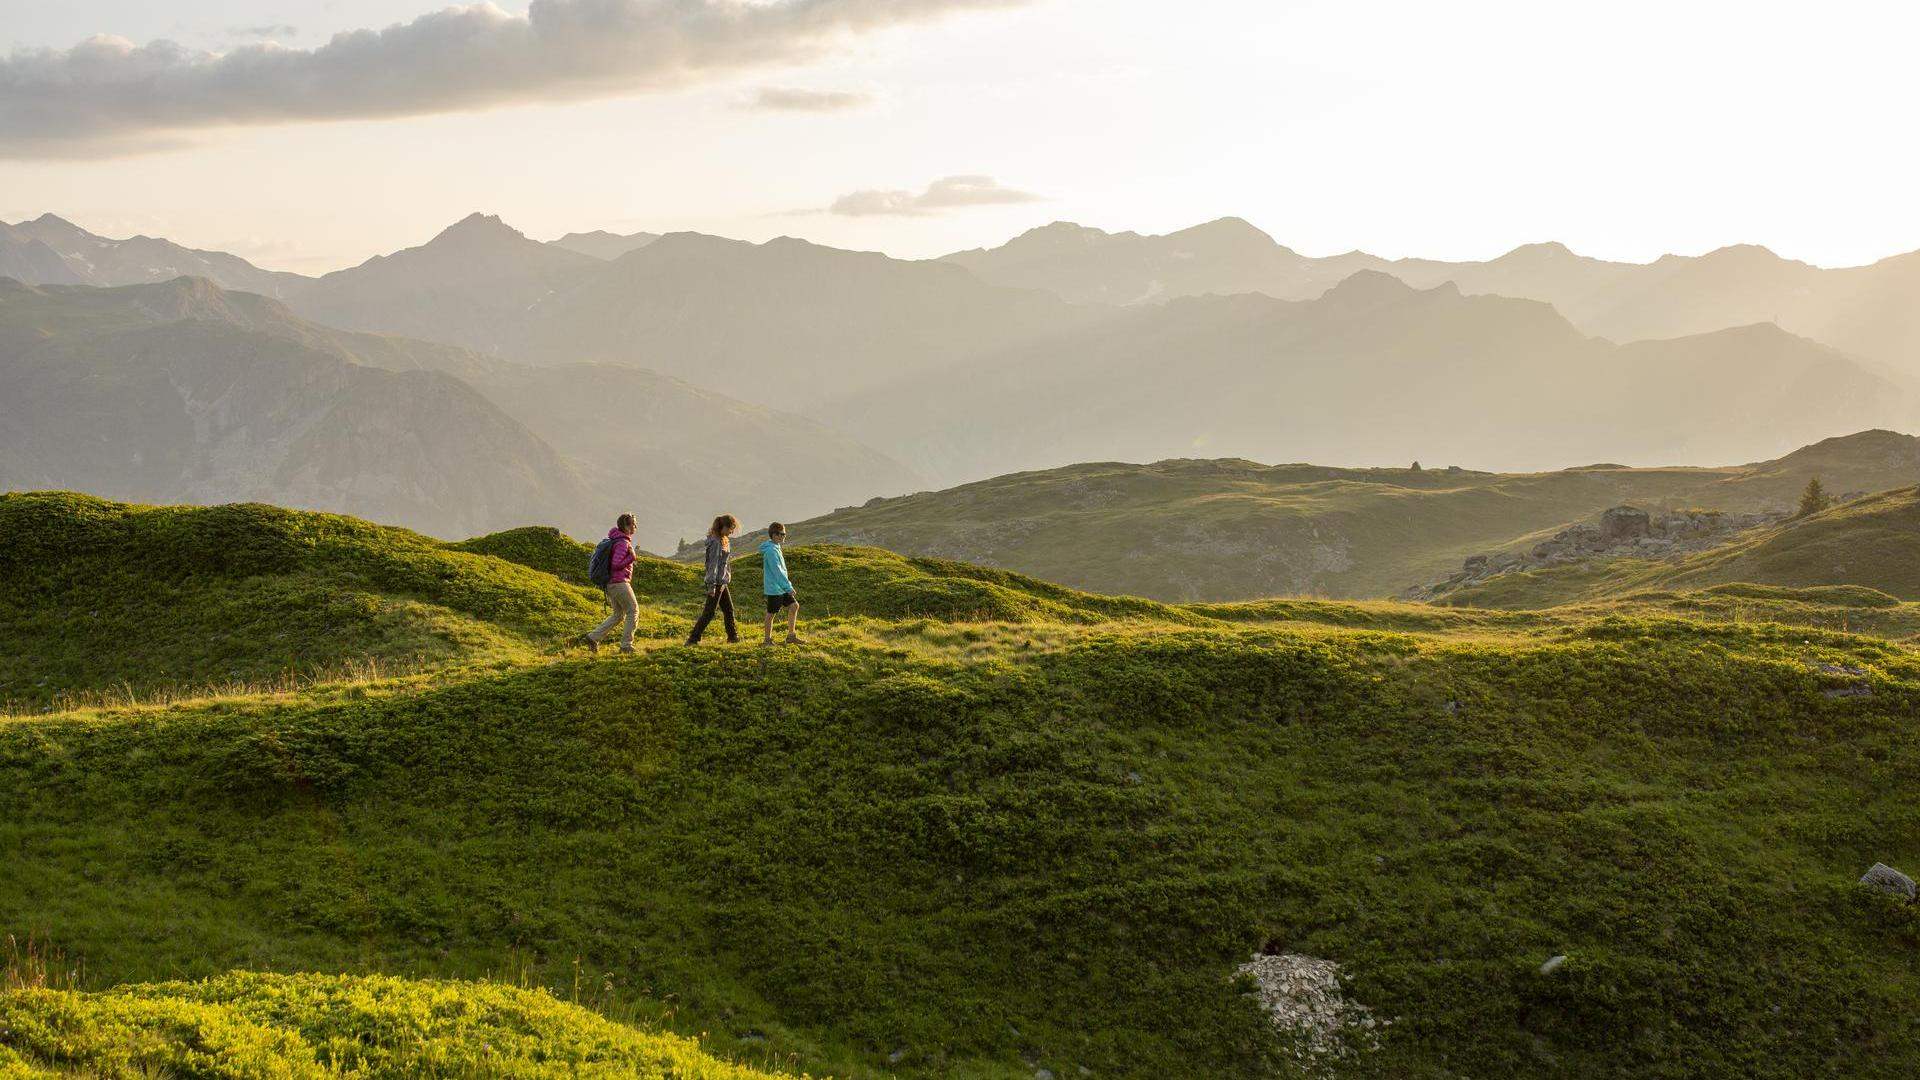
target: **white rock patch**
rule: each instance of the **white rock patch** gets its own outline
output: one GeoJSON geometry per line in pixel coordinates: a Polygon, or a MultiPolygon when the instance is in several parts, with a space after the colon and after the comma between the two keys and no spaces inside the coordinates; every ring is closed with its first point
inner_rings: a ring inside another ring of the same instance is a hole
{"type": "Polygon", "coordinates": [[[1269,1013],[1277,1030],[1288,1037],[1294,1060],[1312,1073],[1326,1074],[1339,1062],[1378,1048],[1379,1032],[1392,1022],[1376,1020],[1367,1006],[1344,999],[1338,963],[1300,954],[1256,955],[1236,971],[1253,979],[1260,1004],[1269,1013]]]}

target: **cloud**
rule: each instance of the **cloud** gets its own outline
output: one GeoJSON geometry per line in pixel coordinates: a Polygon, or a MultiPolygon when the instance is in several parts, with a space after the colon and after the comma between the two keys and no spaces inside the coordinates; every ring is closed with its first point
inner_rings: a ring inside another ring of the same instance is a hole
{"type": "Polygon", "coordinates": [[[1027,0],[532,0],[524,17],[487,3],[447,8],[384,29],[344,31],[316,49],[296,49],[267,40],[215,54],[161,39],[142,46],[120,37],[96,36],[65,50],[19,48],[0,60],[0,157],[91,156],[164,140],[179,132],[218,126],[411,116],[529,102],[567,101],[674,88],[747,70],[815,61],[852,37],[963,10],[1015,6],[1027,0]]]}
{"type": "Polygon", "coordinates": [[[836,199],[827,210],[831,213],[850,216],[889,215],[923,215],[972,206],[1016,204],[1041,201],[1043,196],[1002,186],[990,176],[960,175],[937,179],[919,194],[902,190],[866,190],[849,193],[836,199]]]}
{"type": "Polygon", "coordinates": [[[268,24],[252,26],[238,26],[229,28],[229,34],[234,37],[261,38],[289,38],[298,36],[298,28],[288,24],[268,24]]]}
{"type": "Polygon", "coordinates": [[[759,88],[752,97],[744,103],[744,107],[757,110],[803,112],[828,112],[859,108],[873,102],[873,95],[865,92],[820,90],[768,86],[759,88]]]}

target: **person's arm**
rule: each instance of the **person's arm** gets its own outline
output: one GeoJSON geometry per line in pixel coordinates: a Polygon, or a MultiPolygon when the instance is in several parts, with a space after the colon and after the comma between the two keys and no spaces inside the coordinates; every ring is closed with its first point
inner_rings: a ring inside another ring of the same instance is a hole
{"type": "Polygon", "coordinates": [[[610,559],[610,568],[616,571],[629,568],[634,564],[635,559],[630,539],[623,537],[616,539],[610,559]]]}

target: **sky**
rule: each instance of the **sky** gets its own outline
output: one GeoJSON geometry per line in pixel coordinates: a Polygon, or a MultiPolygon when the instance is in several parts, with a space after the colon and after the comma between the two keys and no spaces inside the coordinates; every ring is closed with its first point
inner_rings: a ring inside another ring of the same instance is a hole
{"type": "Polygon", "coordinates": [[[1854,265],[1920,247],[1920,151],[1910,133],[1920,90],[1920,4],[1615,0],[1612,4],[1275,0],[537,0],[458,8],[409,0],[0,0],[0,221],[57,213],[105,235],[152,234],[311,274],[423,241],[470,211],[494,213],[539,240],[576,230],[697,230],[759,241],[783,234],[914,258],[996,243],[1050,220],[1159,233],[1234,214],[1301,252],[1486,259],[1520,244],[1556,239],[1585,254],[1637,261],[1749,242],[1823,266],[1854,265]]]}

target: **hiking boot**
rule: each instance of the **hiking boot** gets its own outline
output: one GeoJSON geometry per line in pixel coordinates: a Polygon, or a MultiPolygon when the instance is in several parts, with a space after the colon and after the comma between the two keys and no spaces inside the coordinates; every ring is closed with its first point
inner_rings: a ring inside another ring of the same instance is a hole
{"type": "Polygon", "coordinates": [[[586,634],[582,634],[578,640],[588,648],[590,653],[597,654],[599,646],[598,641],[586,634]]]}
{"type": "Polygon", "coordinates": [[[633,654],[635,651],[634,647],[630,645],[622,645],[619,649],[620,654],[633,654]]]}
{"type": "Polygon", "coordinates": [[[788,634],[784,641],[789,644],[802,644],[806,643],[805,639],[795,634],[788,634]]]}

